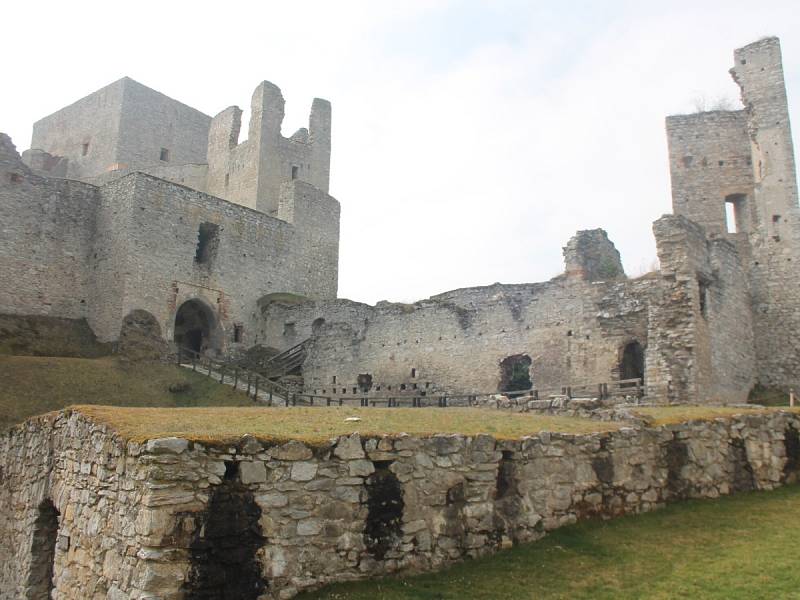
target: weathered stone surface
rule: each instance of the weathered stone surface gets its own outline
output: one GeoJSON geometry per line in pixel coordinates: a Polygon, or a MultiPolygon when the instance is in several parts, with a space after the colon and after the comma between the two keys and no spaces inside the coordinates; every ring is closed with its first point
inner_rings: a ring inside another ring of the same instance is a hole
{"type": "Polygon", "coordinates": [[[334,456],[341,459],[346,460],[360,459],[365,457],[365,453],[361,443],[361,438],[357,433],[350,436],[343,436],[338,439],[336,446],[334,449],[334,456]]]}
{"type": "Polygon", "coordinates": [[[267,479],[266,468],[263,462],[249,461],[244,461],[240,463],[240,468],[241,480],[243,484],[260,483],[265,482],[267,479]]]}
{"type": "Polygon", "coordinates": [[[189,442],[185,439],[172,437],[170,438],[163,438],[151,440],[147,442],[146,449],[148,452],[155,453],[166,453],[179,454],[188,449],[189,442]]]}
{"type": "Polygon", "coordinates": [[[31,524],[58,510],[61,516],[36,530],[39,539],[49,539],[53,546],[58,597],[78,600],[85,589],[111,589],[116,598],[178,597],[187,581],[199,582],[189,547],[223,552],[226,526],[247,528],[252,557],[269,556],[273,562],[250,573],[257,579],[269,577],[268,598],[288,597],[324,582],[385,574],[401,569],[431,569],[466,556],[476,557],[513,544],[537,539],[546,531],[593,516],[608,517],[651,510],[683,498],[711,498],[748,489],[769,489],[800,478],[800,416],[786,411],[650,428],[641,425],[598,434],[576,435],[545,433],[516,441],[497,441],[488,436],[403,437],[393,462],[375,464],[365,458],[359,436],[343,437],[336,446],[345,459],[325,451],[308,456],[305,445],[282,445],[282,459],[272,451],[250,455],[244,446],[219,448],[190,444],[165,452],[163,440],[141,446],[125,444],[75,411],[43,417],[0,436],[0,458],[4,482],[0,489],[0,559],[7,568],[0,570],[0,591],[12,590],[12,597],[24,597],[37,545],[31,546],[31,524]],[[53,504],[49,513],[42,510],[44,498],[53,504]],[[52,455],[40,452],[41,447],[52,447],[52,455]]]}

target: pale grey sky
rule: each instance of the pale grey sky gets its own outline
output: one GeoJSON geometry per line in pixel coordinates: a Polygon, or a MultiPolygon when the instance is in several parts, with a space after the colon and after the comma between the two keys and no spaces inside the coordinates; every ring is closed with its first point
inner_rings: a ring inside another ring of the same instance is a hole
{"type": "Polygon", "coordinates": [[[781,36],[792,118],[800,115],[800,15],[795,2],[693,2],[571,1],[548,3],[514,0],[478,1],[436,0],[421,1],[157,2],[147,0],[126,4],[103,1],[14,3],[3,7],[6,56],[0,100],[0,130],[11,134],[20,152],[29,146],[32,122],[125,75],[212,115],[235,103],[248,112],[251,92],[265,78],[280,86],[287,101],[284,135],[305,124],[313,96],[330,99],[334,110],[331,192],[342,204],[340,296],[371,303],[380,300],[411,301],[457,287],[544,280],[562,271],[561,248],[577,229],[604,227],[621,252],[629,275],[645,271],[656,259],[650,222],[671,210],[664,116],[693,110],[695,97],[727,98],[738,104],[738,90],[729,77],[733,49],[767,35],[781,36]]]}

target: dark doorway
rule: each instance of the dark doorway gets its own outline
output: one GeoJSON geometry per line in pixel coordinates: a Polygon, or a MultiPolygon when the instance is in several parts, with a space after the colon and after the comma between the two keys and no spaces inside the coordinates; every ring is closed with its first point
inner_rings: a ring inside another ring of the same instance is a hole
{"type": "Polygon", "coordinates": [[[500,386],[500,392],[510,392],[528,390],[532,388],[532,383],[530,369],[532,362],[530,357],[524,354],[510,356],[502,360],[500,364],[501,369],[500,386]]]}
{"type": "Polygon", "coordinates": [[[189,550],[191,564],[188,580],[183,586],[184,598],[188,600],[257,600],[268,589],[268,582],[263,578],[259,550],[267,542],[260,524],[261,510],[254,498],[253,492],[241,480],[238,462],[226,461],[223,483],[212,487],[207,510],[201,514],[189,550]]]}
{"type": "Polygon", "coordinates": [[[367,478],[366,483],[368,512],[364,532],[364,540],[367,550],[378,560],[383,560],[388,552],[400,545],[402,538],[402,524],[404,505],[402,485],[395,474],[390,470],[391,461],[374,461],[375,472],[367,478]]]}
{"type": "Polygon", "coordinates": [[[46,500],[39,505],[36,520],[34,524],[33,538],[31,550],[31,569],[29,574],[26,598],[33,600],[49,599],[54,588],[53,580],[54,572],[54,563],[59,523],[59,512],[50,500],[46,500]]]}
{"type": "Polygon", "coordinates": [[[620,380],[639,379],[644,380],[645,366],[644,350],[638,341],[632,341],[623,348],[620,361],[620,380]]]}
{"type": "Polygon", "coordinates": [[[176,313],[175,322],[174,341],[178,346],[192,350],[198,353],[203,353],[212,347],[212,336],[216,320],[212,311],[204,304],[197,300],[189,300],[182,305],[176,313]]]}

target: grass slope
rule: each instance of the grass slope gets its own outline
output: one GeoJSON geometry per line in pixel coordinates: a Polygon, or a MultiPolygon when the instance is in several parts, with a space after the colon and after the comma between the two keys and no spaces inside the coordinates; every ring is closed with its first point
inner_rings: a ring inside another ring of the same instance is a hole
{"type": "Polygon", "coordinates": [[[316,593],[298,596],[298,600],[433,600],[492,599],[544,600],[559,599],[613,600],[693,598],[735,600],[800,598],[800,558],[797,541],[800,536],[800,486],[792,486],[771,492],[755,492],[720,499],[680,503],[652,513],[609,521],[589,521],[557,530],[536,543],[526,545],[483,559],[462,563],[440,573],[411,577],[395,577],[370,582],[336,585],[316,593]]]}
{"type": "Polygon", "coordinates": [[[169,407],[190,406],[252,406],[252,402],[243,394],[178,366],[153,363],[127,363],[111,357],[94,359],[11,356],[0,356],[0,430],[34,415],[57,410],[73,404],[99,404],[119,406],[169,407]],[[189,383],[189,390],[179,393],[171,393],[168,388],[171,384],[189,383]]]}
{"type": "Polygon", "coordinates": [[[543,431],[571,433],[587,433],[618,429],[618,424],[563,417],[539,416],[473,408],[378,408],[324,407],[268,408],[254,407],[245,409],[201,408],[172,411],[157,409],[123,409],[100,406],[75,406],[76,410],[109,425],[125,437],[139,441],[159,437],[178,436],[197,441],[216,442],[236,442],[246,433],[265,440],[301,439],[310,443],[320,443],[337,436],[358,432],[363,436],[406,433],[419,436],[428,436],[440,433],[460,433],[466,435],[489,434],[499,439],[516,439],[543,431]],[[353,422],[344,420],[353,416],[361,420],[353,422]]]}

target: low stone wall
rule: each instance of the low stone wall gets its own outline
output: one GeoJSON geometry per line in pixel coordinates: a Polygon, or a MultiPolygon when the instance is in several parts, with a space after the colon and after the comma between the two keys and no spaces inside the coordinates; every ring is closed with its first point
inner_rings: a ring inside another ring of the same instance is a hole
{"type": "Polygon", "coordinates": [[[537,539],[548,531],[584,518],[644,512],[683,498],[709,498],[749,489],[770,489],[797,478],[800,467],[800,415],[785,411],[652,428],[626,428],[584,436],[543,432],[517,441],[500,441],[488,436],[385,437],[364,439],[355,434],[312,447],[297,441],[269,443],[245,436],[236,445],[211,446],[176,438],[129,443],[76,413],[51,416],[25,424],[0,438],[0,481],[0,598],[22,598],[36,579],[29,574],[52,557],[41,553],[39,538],[52,538],[57,598],[217,598],[223,585],[238,598],[289,598],[302,590],[337,581],[368,577],[404,569],[431,570],[463,557],[476,557],[513,544],[537,539]],[[36,524],[48,499],[60,513],[56,534],[36,524]]]}

